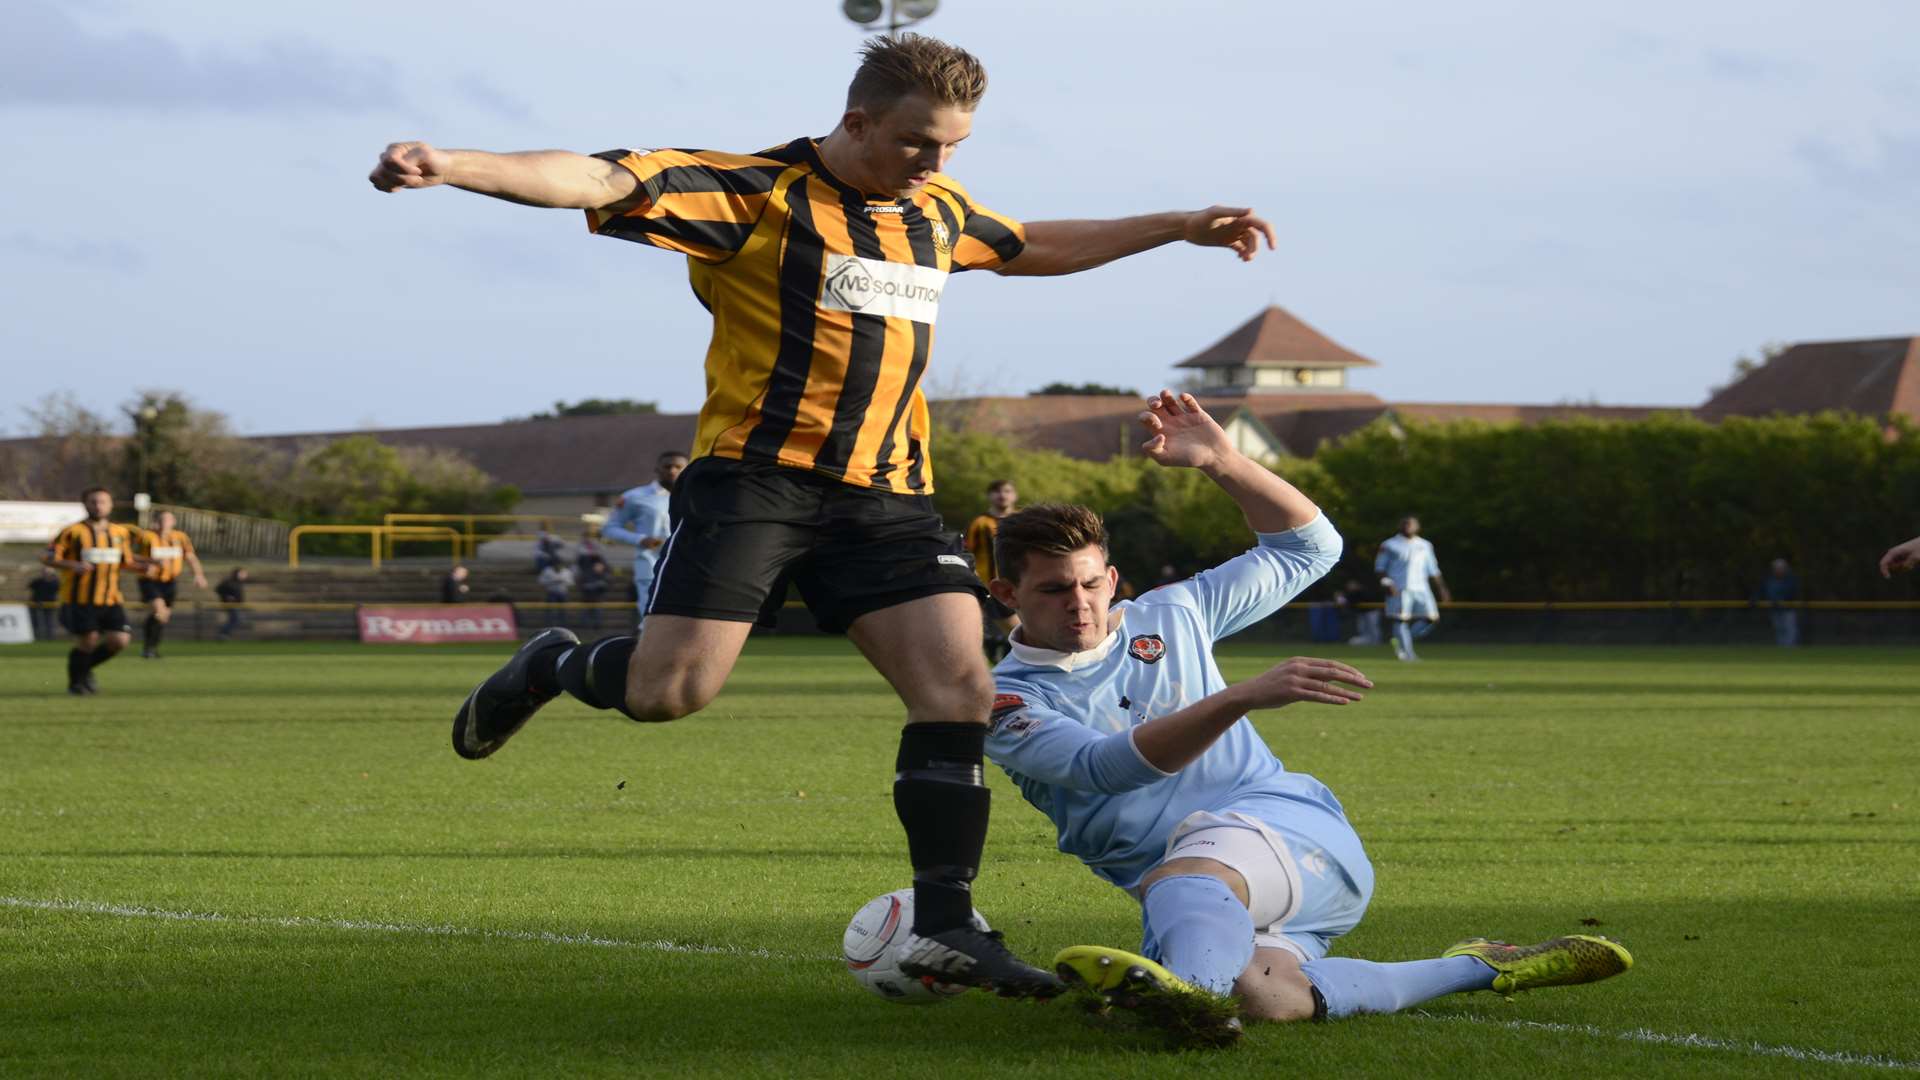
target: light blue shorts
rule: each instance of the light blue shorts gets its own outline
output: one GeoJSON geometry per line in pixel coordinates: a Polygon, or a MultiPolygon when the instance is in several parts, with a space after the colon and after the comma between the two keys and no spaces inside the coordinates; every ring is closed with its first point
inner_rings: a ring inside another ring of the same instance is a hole
{"type": "Polygon", "coordinates": [[[1435,595],[1429,590],[1403,590],[1385,599],[1386,618],[1407,620],[1424,619],[1437,622],[1439,614],[1435,595]]]}

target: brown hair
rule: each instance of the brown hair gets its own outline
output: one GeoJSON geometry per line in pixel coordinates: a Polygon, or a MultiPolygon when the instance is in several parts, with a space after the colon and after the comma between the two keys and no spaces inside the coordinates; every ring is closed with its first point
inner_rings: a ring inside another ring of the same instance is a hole
{"type": "Polygon", "coordinates": [[[1100,517],[1088,507],[1071,504],[1042,503],[1003,518],[997,529],[994,546],[996,564],[1001,576],[1010,581],[1017,581],[1024,570],[1027,557],[1032,552],[1065,556],[1090,545],[1098,545],[1104,557],[1109,552],[1109,537],[1100,517]]]}
{"type": "Polygon", "coordinates": [[[979,60],[965,50],[928,36],[906,32],[894,38],[875,37],[862,48],[862,61],[849,87],[847,108],[861,107],[877,118],[903,98],[919,92],[938,104],[973,111],[987,89],[987,76],[979,60]]]}

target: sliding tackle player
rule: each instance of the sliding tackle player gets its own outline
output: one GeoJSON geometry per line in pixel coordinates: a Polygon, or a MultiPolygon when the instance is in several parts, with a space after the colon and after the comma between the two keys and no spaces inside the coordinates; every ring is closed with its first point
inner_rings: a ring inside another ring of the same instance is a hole
{"type": "Polygon", "coordinates": [[[1142,415],[1146,454],[1161,465],[1201,469],[1235,500],[1258,539],[1253,549],[1212,569],[1109,608],[1117,578],[1100,518],[1084,506],[1040,505],[1007,517],[998,527],[996,597],[1021,615],[1009,656],[995,668],[996,695],[986,752],[1057,827],[1060,847],[1142,902],[1143,955],[1097,946],[1069,947],[1054,959],[1060,974],[1199,1042],[1220,1043],[1238,1035],[1237,1010],[1257,1019],[1290,1020],[1395,1011],[1440,995],[1469,990],[1513,991],[1598,980],[1629,968],[1627,950],[1601,937],[1578,935],[1522,948],[1477,938],[1457,944],[1436,959],[1386,964],[1326,956],[1330,941],[1356,927],[1371,900],[1374,871],[1337,797],[1314,777],[1285,770],[1245,714],[1305,702],[1341,706],[1360,701],[1371,681],[1339,661],[1297,657],[1230,687],[1211,658],[1215,642],[1264,619],[1337,563],[1343,540],[1312,500],[1242,453],[1192,396],[1162,392],[1142,415]]]}

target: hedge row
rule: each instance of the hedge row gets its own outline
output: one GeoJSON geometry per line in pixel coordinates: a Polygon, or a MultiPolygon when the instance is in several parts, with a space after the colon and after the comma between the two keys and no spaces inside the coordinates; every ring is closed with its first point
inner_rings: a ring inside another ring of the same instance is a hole
{"type": "MultiPolygon", "coordinates": [[[[1881,599],[1913,596],[1911,584],[1887,585],[1873,565],[1887,545],[1920,532],[1920,432],[1908,422],[1829,414],[1704,422],[1678,414],[1634,422],[1558,421],[1530,426],[1462,422],[1439,424],[1377,422],[1306,459],[1284,460],[1276,469],[1322,504],[1348,538],[1348,565],[1330,578],[1368,573],[1374,550],[1407,513],[1419,516],[1458,598],[1480,600],[1750,599],[1775,557],[1789,559],[1808,599],[1881,599]]],[[[1150,583],[1165,562],[1184,574],[1242,551],[1249,535],[1233,504],[1197,472],[1161,469],[1135,457],[1094,464],[975,433],[944,432],[936,444],[939,509],[956,528],[981,511],[988,481],[1006,476],[1019,484],[1023,504],[1052,499],[1084,502],[1108,516],[1116,562],[1134,582],[1150,583]]]]}

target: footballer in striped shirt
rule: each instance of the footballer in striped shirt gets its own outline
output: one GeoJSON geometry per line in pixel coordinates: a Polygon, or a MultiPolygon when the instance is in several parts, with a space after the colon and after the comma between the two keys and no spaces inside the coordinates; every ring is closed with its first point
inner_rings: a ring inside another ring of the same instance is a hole
{"type": "Polygon", "coordinates": [[[189,534],[178,528],[176,514],[163,509],[157,516],[154,529],[141,531],[140,536],[149,566],[139,579],[140,598],[150,607],[144,624],[143,659],[158,659],[160,645],[171,617],[179,580],[183,569],[190,569],[195,587],[204,590],[208,583],[189,534]]]}
{"type": "MultiPolygon", "coordinates": [[[[560,692],[645,722],[678,719],[704,708],[724,684],[754,623],[769,620],[794,585],[821,628],[845,633],[900,695],[906,714],[893,793],[914,866],[915,925],[902,951],[902,970],[1020,997],[1052,997],[1064,988],[1055,974],[1026,964],[973,924],[971,886],[981,861],[989,809],[980,769],[993,688],[980,646],[983,586],[963,545],[934,512],[931,425],[922,384],[951,275],[978,270],[1021,276],[1069,275],[1177,241],[1224,249],[1247,261],[1273,230],[1249,208],[1218,206],[1116,219],[1026,222],[989,208],[945,171],[988,86],[983,65],[969,52],[925,35],[871,38],[830,131],[752,151],[622,148],[595,154],[450,150],[416,141],[389,144],[368,178],[383,193],[445,185],[527,206],[584,210],[591,232],[684,256],[693,294],[714,318],[695,444],[669,503],[673,529],[661,552],[642,634],[579,645],[565,629],[538,634],[456,711],[453,748],[468,759],[489,756],[560,692]]],[[[607,347],[647,356],[632,340],[633,311],[606,311],[607,347]]],[[[1130,150],[1130,169],[1153,168],[1130,150]]],[[[1105,183],[1091,197],[1127,190],[1105,183]]]]}
{"type": "Polygon", "coordinates": [[[134,549],[134,529],[111,521],[112,495],[104,488],[92,487],[81,494],[86,517],[62,530],[44,552],[41,562],[62,572],[59,619],[75,639],[67,660],[68,692],[78,697],[99,692],[92,670],[111,659],[130,642],[131,632],[119,580],[123,567],[139,573],[149,565],[134,549]]]}

